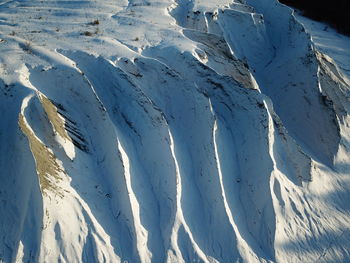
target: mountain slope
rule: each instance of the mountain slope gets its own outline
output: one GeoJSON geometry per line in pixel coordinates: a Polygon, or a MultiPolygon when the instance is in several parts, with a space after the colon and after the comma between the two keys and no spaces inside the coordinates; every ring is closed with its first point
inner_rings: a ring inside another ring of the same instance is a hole
{"type": "Polygon", "coordinates": [[[220,1],[151,0],[107,1],[10,1],[0,1],[0,107],[3,114],[0,129],[1,156],[0,193],[0,262],[349,262],[350,175],[349,80],[332,59],[313,43],[310,36],[289,8],[274,0],[220,1]]]}

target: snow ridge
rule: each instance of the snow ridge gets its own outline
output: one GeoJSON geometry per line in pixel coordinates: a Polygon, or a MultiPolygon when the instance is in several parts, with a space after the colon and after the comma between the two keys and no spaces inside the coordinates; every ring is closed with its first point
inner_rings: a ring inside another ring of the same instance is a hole
{"type": "Polygon", "coordinates": [[[211,1],[207,0],[43,1],[0,1],[0,109],[3,114],[0,132],[0,199],[0,262],[310,262],[348,262],[350,258],[347,249],[350,243],[349,220],[350,159],[349,100],[350,81],[329,55],[322,53],[313,43],[309,34],[290,9],[274,0],[211,1]]]}

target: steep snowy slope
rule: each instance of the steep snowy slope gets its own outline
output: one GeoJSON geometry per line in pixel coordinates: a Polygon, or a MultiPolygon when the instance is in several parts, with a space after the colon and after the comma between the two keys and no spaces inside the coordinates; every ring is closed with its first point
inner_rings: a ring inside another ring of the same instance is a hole
{"type": "Polygon", "coordinates": [[[78,1],[0,0],[0,183],[0,262],[282,262],[350,262],[350,229],[350,82],[346,72],[350,65],[348,49],[340,50],[335,57],[315,43],[289,8],[273,0],[173,0],[135,0],[123,1],[98,0],[78,1]],[[339,69],[333,59],[341,64],[339,69]]]}
{"type": "Polygon", "coordinates": [[[340,35],[333,29],[329,25],[319,22],[314,21],[300,15],[301,14],[295,13],[297,18],[311,35],[312,37],[312,42],[316,45],[317,49],[326,54],[330,56],[334,59],[336,63],[347,76],[350,79],[350,67],[349,63],[350,59],[350,54],[349,50],[350,42],[350,37],[345,35],[340,35]]]}

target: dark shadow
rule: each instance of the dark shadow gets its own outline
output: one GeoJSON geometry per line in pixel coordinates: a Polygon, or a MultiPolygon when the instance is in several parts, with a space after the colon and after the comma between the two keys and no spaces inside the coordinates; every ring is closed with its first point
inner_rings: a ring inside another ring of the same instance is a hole
{"type": "Polygon", "coordinates": [[[318,21],[326,22],[340,32],[345,34],[350,35],[350,25],[349,21],[350,5],[350,1],[346,0],[335,0],[331,2],[326,0],[279,0],[280,2],[295,8],[300,9],[303,13],[303,15],[318,21]]]}
{"type": "Polygon", "coordinates": [[[22,132],[18,124],[19,116],[23,99],[33,92],[29,89],[18,83],[10,84],[5,84],[0,78],[0,110],[1,114],[0,127],[0,209],[0,262],[15,262],[17,251],[21,242],[23,246],[23,262],[37,262],[40,253],[41,235],[43,223],[43,204],[35,164],[27,138],[22,132]]]}

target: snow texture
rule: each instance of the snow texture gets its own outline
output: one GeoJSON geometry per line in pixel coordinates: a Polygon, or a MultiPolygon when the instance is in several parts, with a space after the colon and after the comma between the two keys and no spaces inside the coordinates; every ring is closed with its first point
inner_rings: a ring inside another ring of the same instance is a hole
{"type": "Polygon", "coordinates": [[[300,16],[276,0],[72,0],[0,0],[0,262],[143,262],[196,262],[301,263],[322,262],[333,263],[350,262],[350,40],[317,23],[300,16]]]}

